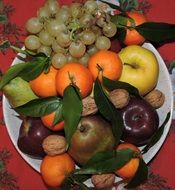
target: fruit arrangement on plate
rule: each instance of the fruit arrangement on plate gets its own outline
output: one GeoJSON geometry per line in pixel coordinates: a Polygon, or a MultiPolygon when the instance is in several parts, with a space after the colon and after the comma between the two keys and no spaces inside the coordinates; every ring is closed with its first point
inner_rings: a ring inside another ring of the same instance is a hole
{"type": "MultiPolygon", "coordinates": [[[[171,120],[173,103],[171,86],[169,76],[163,61],[152,45],[144,42],[147,40],[155,42],[174,39],[173,34],[168,36],[164,35],[171,26],[173,33],[175,26],[167,23],[156,23],[148,22],[142,13],[135,11],[124,11],[121,6],[88,0],[84,4],[78,3],[72,3],[68,5],[59,5],[58,0],[47,0],[43,6],[38,9],[37,16],[29,19],[26,24],[27,36],[24,41],[25,49],[20,49],[9,44],[9,46],[19,52],[18,57],[12,65],[3,76],[0,82],[0,87],[6,98],[5,107],[10,106],[17,115],[12,117],[21,121],[19,130],[12,141],[26,160],[30,159],[39,161],[40,173],[45,183],[49,186],[68,190],[75,186],[81,189],[88,189],[93,186],[97,189],[111,189],[120,179],[129,188],[134,188],[144,182],[148,175],[148,168],[146,164],[156,153],[162,144],[168,132],[171,120]],[[111,14],[110,7],[119,11],[121,13],[111,14]],[[149,155],[149,151],[153,148],[153,155],[149,155]],[[162,32],[157,32],[154,28],[158,28],[162,32]],[[150,34],[148,29],[152,29],[150,34]]],[[[9,111],[5,110],[5,119],[8,124],[9,111]]],[[[13,135],[10,128],[9,133],[13,135]]]]}

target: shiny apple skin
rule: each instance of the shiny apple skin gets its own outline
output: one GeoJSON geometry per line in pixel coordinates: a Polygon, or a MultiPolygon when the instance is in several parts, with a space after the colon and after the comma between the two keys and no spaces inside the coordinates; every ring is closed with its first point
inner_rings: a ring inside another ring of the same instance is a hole
{"type": "Polygon", "coordinates": [[[159,65],[156,57],[153,52],[145,48],[138,45],[131,45],[124,48],[119,52],[119,56],[123,63],[123,68],[122,73],[119,79],[119,81],[127,82],[128,83],[132,85],[138,89],[140,94],[144,95],[151,91],[156,85],[158,80],[159,72],[159,65]]]}
{"type": "Polygon", "coordinates": [[[147,102],[143,99],[135,98],[131,98],[131,99],[128,105],[120,110],[120,113],[123,119],[124,125],[124,130],[122,138],[123,141],[134,144],[138,146],[141,146],[146,144],[147,143],[158,128],[159,124],[159,118],[156,110],[147,102]]]}
{"type": "Polygon", "coordinates": [[[44,126],[40,119],[41,118],[25,118],[22,123],[20,127],[18,139],[17,144],[18,148],[24,153],[32,157],[40,159],[41,158],[45,156],[45,153],[42,147],[42,143],[44,139],[45,138],[49,135],[53,134],[53,132],[44,126]]]}

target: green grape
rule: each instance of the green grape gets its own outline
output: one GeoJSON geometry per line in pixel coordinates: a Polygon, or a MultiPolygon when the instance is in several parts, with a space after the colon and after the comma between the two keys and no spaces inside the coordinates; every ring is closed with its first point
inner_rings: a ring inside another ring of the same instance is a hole
{"type": "Polygon", "coordinates": [[[87,66],[89,58],[89,54],[87,53],[86,53],[77,61],[86,66],[87,66]]]}
{"type": "Polygon", "coordinates": [[[56,41],[55,39],[52,44],[52,48],[55,53],[66,53],[67,50],[66,49],[61,47],[56,41]]]}
{"type": "Polygon", "coordinates": [[[32,34],[36,34],[40,32],[42,30],[43,26],[43,25],[40,21],[40,19],[36,17],[34,17],[30,18],[26,23],[26,27],[25,25],[27,31],[32,34]]]}
{"type": "Polygon", "coordinates": [[[46,54],[44,55],[50,56],[52,52],[52,51],[51,47],[47,46],[41,45],[37,51],[39,54],[40,52],[46,54]]]}
{"type": "Polygon", "coordinates": [[[115,24],[111,22],[107,23],[104,25],[102,30],[104,35],[107,37],[112,37],[116,34],[117,30],[117,28],[115,24]]]}
{"type": "Polygon", "coordinates": [[[54,39],[46,30],[42,30],[39,34],[38,36],[40,40],[40,42],[44,45],[48,46],[52,45],[52,43],[54,39]]]}
{"type": "Polygon", "coordinates": [[[69,31],[67,30],[63,31],[60,31],[57,36],[56,39],[57,43],[62,47],[68,47],[71,43],[72,39],[71,41],[71,36],[69,31]]]}
{"type": "Polygon", "coordinates": [[[68,22],[68,21],[71,16],[69,9],[70,8],[64,8],[62,6],[56,14],[56,19],[61,22],[65,23],[68,22]]]}
{"type": "Polygon", "coordinates": [[[89,27],[90,26],[93,19],[94,17],[90,14],[86,13],[82,15],[82,16],[79,20],[80,24],[86,27],[89,27]]]}
{"type": "Polygon", "coordinates": [[[94,43],[96,39],[96,36],[93,31],[89,30],[85,30],[81,33],[80,37],[81,41],[86,45],[90,45],[94,43]]]}
{"type": "Polygon", "coordinates": [[[99,51],[96,46],[96,45],[93,44],[93,45],[88,46],[87,51],[88,54],[91,55],[95,54],[98,50],[99,51]]]}
{"type": "Polygon", "coordinates": [[[110,48],[111,47],[111,43],[110,39],[105,36],[99,36],[98,38],[97,36],[96,43],[95,44],[98,49],[101,50],[106,50],[110,48]]]}
{"type": "Polygon", "coordinates": [[[91,14],[95,13],[95,12],[98,8],[98,6],[96,2],[97,1],[91,0],[87,0],[84,5],[84,7],[86,11],[87,12],[91,14]]]}
{"type": "Polygon", "coordinates": [[[70,12],[72,17],[75,18],[80,18],[82,14],[82,9],[81,11],[82,5],[81,3],[72,3],[70,6],[70,12]]]}
{"type": "Polygon", "coordinates": [[[102,26],[106,25],[106,21],[104,17],[102,16],[101,16],[97,19],[96,24],[100,27],[104,27],[102,26]]]}
{"type": "Polygon", "coordinates": [[[49,15],[54,15],[58,12],[59,8],[59,2],[58,4],[57,0],[47,0],[46,4],[45,5],[48,10],[48,12],[51,14],[49,15]]]}
{"type": "Polygon", "coordinates": [[[71,53],[67,53],[66,55],[67,59],[67,62],[78,62],[78,59],[74,57],[71,55],[69,54],[71,53]]]}
{"type": "Polygon", "coordinates": [[[27,36],[24,42],[26,48],[30,50],[37,50],[40,46],[41,45],[40,41],[38,37],[34,35],[30,35],[28,36],[27,36]]]}
{"type": "Polygon", "coordinates": [[[102,35],[102,31],[101,28],[95,25],[93,25],[92,24],[91,29],[94,33],[96,36],[97,37],[102,35]]]}
{"type": "Polygon", "coordinates": [[[45,7],[38,8],[40,9],[37,11],[37,17],[41,19],[42,20],[48,18],[49,18],[50,14],[47,8],[48,7],[43,6],[45,7]]]}
{"type": "Polygon", "coordinates": [[[61,22],[56,19],[52,19],[54,20],[50,20],[47,25],[47,27],[46,25],[47,30],[51,36],[56,37],[60,31],[66,30],[66,28],[65,24],[61,22]]]}
{"type": "Polygon", "coordinates": [[[76,42],[72,42],[69,47],[69,53],[74,57],[79,58],[83,56],[86,50],[86,46],[80,41],[74,41],[76,42]]]}
{"type": "Polygon", "coordinates": [[[65,55],[61,53],[58,53],[54,54],[51,61],[53,66],[57,69],[60,69],[67,61],[67,59],[65,55]]]}

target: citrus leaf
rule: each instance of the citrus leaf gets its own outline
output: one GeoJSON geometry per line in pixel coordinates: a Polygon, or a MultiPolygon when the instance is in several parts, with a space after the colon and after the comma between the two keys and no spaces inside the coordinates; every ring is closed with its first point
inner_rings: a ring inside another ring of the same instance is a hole
{"type": "Polygon", "coordinates": [[[62,108],[62,102],[60,102],[60,105],[57,109],[55,113],[54,121],[53,122],[53,126],[54,126],[58,123],[62,121],[63,121],[62,108]]]}
{"type": "Polygon", "coordinates": [[[128,184],[126,187],[129,188],[135,188],[139,185],[143,183],[143,182],[147,180],[148,176],[148,167],[142,158],[141,160],[140,158],[139,162],[139,166],[137,171],[135,175],[132,179],[128,184]]]}
{"type": "Polygon", "coordinates": [[[115,137],[116,143],[117,144],[119,142],[123,132],[123,120],[120,114],[115,107],[111,102],[105,93],[101,84],[98,78],[97,78],[95,82],[94,89],[94,98],[99,111],[107,120],[111,122],[112,126],[112,131],[115,137]]]}
{"type": "Polygon", "coordinates": [[[130,94],[135,96],[139,98],[141,98],[141,97],[137,88],[136,88],[130,84],[125,82],[119,81],[114,81],[109,79],[105,77],[103,77],[103,83],[105,87],[111,91],[111,90],[118,89],[124,89],[128,91],[129,93],[130,94]]]}
{"type": "Polygon", "coordinates": [[[70,85],[64,90],[63,101],[63,106],[62,110],[63,118],[65,123],[64,128],[66,137],[67,145],[67,149],[69,145],[71,140],[72,136],[76,130],[81,117],[82,109],[82,101],[79,93],[79,89],[75,86],[74,85],[70,85]]]}
{"type": "Polygon", "coordinates": [[[158,43],[163,42],[169,41],[171,40],[175,40],[175,24],[164,23],[154,22],[146,22],[142,24],[135,27],[136,30],[146,39],[152,42],[158,43]]]}
{"type": "Polygon", "coordinates": [[[122,10],[126,12],[126,11],[137,10],[137,9],[139,5],[138,1],[136,0],[119,0],[119,3],[122,10]]]}
{"type": "Polygon", "coordinates": [[[150,140],[147,144],[142,150],[142,154],[144,154],[153,146],[159,141],[164,131],[164,129],[166,125],[170,118],[170,113],[169,111],[164,121],[157,131],[156,131],[150,140]]]}
{"type": "Polygon", "coordinates": [[[58,109],[61,104],[62,99],[58,97],[46,97],[48,98],[43,98],[31,100],[31,101],[21,106],[15,108],[15,111],[20,114],[27,116],[34,117],[41,117],[41,116],[49,114],[53,112],[58,109]]]}
{"type": "Polygon", "coordinates": [[[123,166],[133,157],[134,153],[131,149],[121,149],[123,150],[114,151],[116,150],[110,151],[99,152],[94,155],[82,168],[75,170],[74,174],[96,174],[109,173],[114,172],[123,166]]]}
{"type": "Polygon", "coordinates": [[[9,68],[3,76],[0,82],[0,90],[10,81],[17,76],[18,76],[21,71],[26,67],[26,64],[22,63],[20,63],[15,65],[14,65],[9,68]]]}
{"type": "Polygon", "coordinates": [[[19,74],[19,76],[25,80],[28,81],[35,79],[39,74],[41,74],[45,67],[48,63],[49,62],[49,58],[47,57],[37,57],[35,58],[31,61],[27,63],[26,62],[26,66],[19,74]]]}
{"type": "Polygon", "coordinates": [[[9,82],[17,76],[19,76],[25,80],[28,81],[32,80],[38,76],[44,69],[47,64],[48,64],[49,60],[49,58],[47,57],[37,57],[32,60],[32,61],[24,63],[19,63],[11,66],[6,72],[3,76],[0,82],[0,90],[9,82]]]}

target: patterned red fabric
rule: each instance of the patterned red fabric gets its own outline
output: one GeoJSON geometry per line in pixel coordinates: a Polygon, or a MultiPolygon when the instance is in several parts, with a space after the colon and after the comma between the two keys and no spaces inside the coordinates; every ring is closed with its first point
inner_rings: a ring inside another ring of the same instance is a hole
{"type": "MultiPolygon", "coordinates": [[[[3,155],[1,150],[7,150],[10,154],[10,158],[7,158],[9,162],[7,163],[6,168],[6,175],[12,176],[8,178],[3,177],[5,182],[3,182],[3,178],[0,174],[0,189],[7,190],[11,188],[6,184],[8,188],[4,188],[3,184],[8,183],[12,185],[12,190],[18,189],[23,190],[44,190],[48,189],[43,182],[41,178],[39,173],[32,169],[22,158],[18,153],[14,147],[9,137],[5,126],[3,122],[3,118],[2,109],[0,109],[0,161],[3,155]]],[[[150,186],[146,189],[155,189],[154,187],[164,190],[169,189],[175,189],[175,163],[174,165],[175,157],[175,123],[173,120],[171,129],[167,138],[164,144],[161,149],[156,156],[150,163],[150,174],[151,172],[149,183],[150,186]]],[[[24,0],[26,1],[18,0],[4,0],[3,3],[7,8],[6,12],[10,14],[10,21],[11,25],[9,27],[3,34],[1,29],[0,32],[0,40],[2,35],[5,35],[15,42],[19,37],[18,44],[23,41],[25,33],[24,27],[26,20],[32,16],[36,15],[37,8],[41,6],[44,2],[44,0],[24,0]]],[[[175,23],[175,19],[174,15],[175,5],[174,0],[148,0],[148,7],[146,13],[148,20],[153,21],[175,23]]],[[[162,46],[158,49],[166,63],[168,65],[171,61],[175,60],[175,43],[173,42],[162,46]]],[[[8,50],[5,54],[0,53],[0,69],[3,73],[10,65],[15,56],[12,50],[8,50]]],[[[68,0],[63,1],[63,0],[59,2],[69,3],[72,1],[68,0]]]]}

